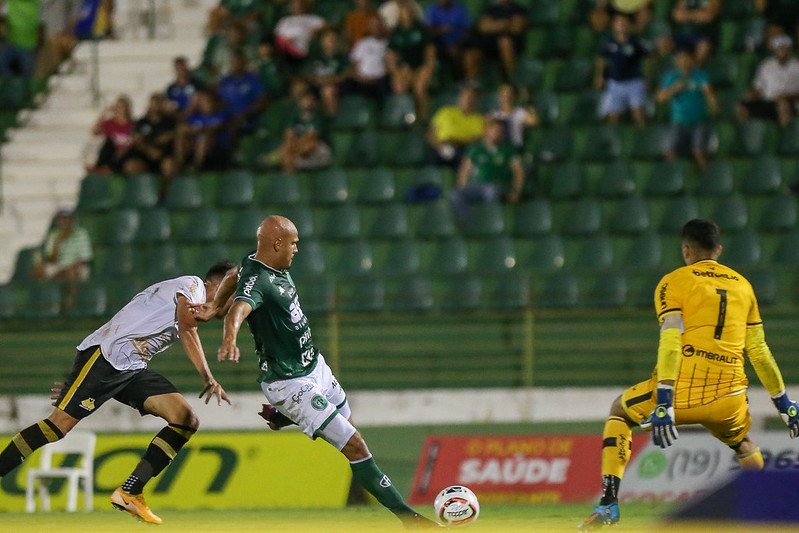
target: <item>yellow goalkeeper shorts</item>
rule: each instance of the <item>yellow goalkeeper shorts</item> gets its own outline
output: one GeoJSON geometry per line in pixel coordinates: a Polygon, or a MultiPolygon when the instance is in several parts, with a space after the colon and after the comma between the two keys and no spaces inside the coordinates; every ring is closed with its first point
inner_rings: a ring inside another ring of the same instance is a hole
{"type": "MultiPolygon", "coordinates": [[[[735,446],[740,443],[750,430],[751,424],[751,418],[748,411],[748,401],[746,393],[742,392],[718,398],[704,405],[688,408],[675,408],[675,421],[676,425],[700,424],[710,431],[712,435],[728,446],[735,446]]],[[[639,424],[652,413],[656,405],[656,396],[657,380],[652,378],[627,389],[622,396],[622,406],[630,419],[639,424]]]]}

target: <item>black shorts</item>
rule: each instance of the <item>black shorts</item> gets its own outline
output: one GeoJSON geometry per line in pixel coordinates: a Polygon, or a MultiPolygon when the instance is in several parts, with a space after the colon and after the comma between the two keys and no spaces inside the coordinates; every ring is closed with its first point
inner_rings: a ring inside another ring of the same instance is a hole
{"type": "Polygon", "coordinates": [[[174,385],[164,377],[156,372],[146,369],[120,371],[114,368],[103,356],[99,346],[93,346],[85,350],[77,352],[73,368],[55,405],[74,418],[81,419],[89,415],[111,398],[139,410],[142,415],[150,414],[143,409],[146,399],[153,396],[178,392],[174,385]]]}
{"type": "Polygon", "coordinates": [[[750,118],[758,118],[770,120],[778,120],[778,115],[777,106],[775,101],[758,100],[744,101],[742,105],[748,110],[750,118]]]}

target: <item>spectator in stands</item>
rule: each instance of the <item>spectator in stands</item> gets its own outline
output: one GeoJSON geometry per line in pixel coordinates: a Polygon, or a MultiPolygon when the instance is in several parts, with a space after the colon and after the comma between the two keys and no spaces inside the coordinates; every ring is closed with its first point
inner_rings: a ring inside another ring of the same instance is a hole
{"type": "Polygon", "coordinates": [[[346,53],[341,53],[337,34],[331,30],[326,30],[321,37],[321,52],[310,56],[305,66],[306,79],[320,94],[325,107],[326,114],[330,116],[336,115],[338,111],[339,94],[342,86],[351,75],[351,66],[349,58],[346,53]]]}
{"type": "MultiPolygon", "coordinates": [[[[461,68],[464,63],[464,47],[468,39],[472,22],[469,16],[467,8],[459,0],[439,0],[428,7],[426,13],[426,21],[435,41],[439,58],[441,58],[443,65],[448,65],[455,79],[461,78],[461,68]]],[[[476,79],[477,73],[470,73],[466,79],[476,79]]]]}
{"type": "Polygon", "coordinates": [[[201,74],[203,80],[209,83],[215,83],[230,72],[233,52],[237,50],[242,50],[248,58],[255,58],[255,52],[254,47],[250,46],[247,40],[247,30],[241,23],[233,23],[226,26],[217,33],[211,35],[204,50],[202,62],[198,74],[201,74]]]}
{"type": "Polygon", "coordinates": [[[178,170],[187,163],[193,170],[215,170],[224,169],[229,161],[229,149],[230,139],[225,127],[225,112],[220,110],[214,94],[206,90],[199,90],[195,97],[196,105],[195,109],[178,127],[175,142],[175,154],[176,166],[178,170]]]}
{"type": "Polygon", "coordinates": [[[356,0],[355,5],[355,9],[348,13],[345,22],[344,33],[350,46],[353,47],[363,38],[377,33],[377,29],[382,23],[379,12],[374,8],[372,0],[356,0]]]}
{"type": "Polygon", "coordinates": [[[278,152],[284,171],[291,173],[298,168],[315,168],[327,165],[331,159],[331,151],[325,137],[326,131],[324,117],[318,112],[316,99],[312,91],[307,91],[299,97],[297,107],[289,120],[287,127],[284,133],[284,140],[278,152]]]}
{"type": "MultiPolygon", "coordinates": [[[[5,37],[5,41],[0,49],[0,78],[6,78],[17,75],[27,78],[33,77],[36,64],[36,54],[39,38],[39,21],[42,4],[40,0],[5,0],[5,24],[7,29],[5,37]]],[[[0,7],[4,4],[0,1],[0,7]]]]}
{"type": "Polygon", "coordinates": [[[208,28],[212,32],[228,24],[235,23],[243,25],[251,32],[257,30],[263,13],[262,2],[255,0],[221,0],[219,4],[210,11],[209,16],[208,28]]]}
{"type": "Polygon", "coordinates": [[[657,95],[658,102],[671,102],[671,118],[670,149],[667,157],[671,159],[676,158],[679,148],[684,145],[689,145],[693,156],[700,169],[705,169],[707,162],[709,113],[715,113],[719,110],[716,97],[709,83],[707,74],[695,66],[696,62],[692,50],[682,49],[678,52],[676,59],[677,68],[666,74],[657,95]]]}
{"type": "Polygon", "coordinates": [[[478,140],[483,136],[484,120],[481,114],[476,110],[477,96],[476,90],[470,86],[465,86],[459,93],[457,105],[441,107],[432,117],[428,133],[428,140],[436,154],[436,159],[438,163],[458,168],[465,149],[469,144],[478,140]]]}
{"type": "Polygon", "coordinates": [[[521,196],[524,179],[524,170],[519,152],[509,143],[504,140],[504,124],[498,120],[489,119],[485,123],[483,141],[470,146],[464,156],[458,171],[457,187],[450,199],[453,210],[460,225],[465,225],[468,221],[468,204],[473,203],[507,201],[511,203],[517,203],[521,196]]]}
{"type": "Polygon", "coordinates": [[[629,110],[637,126],[642,129],[645,124],[646,84],[643,75],[642,62],[650,52],[641,39],[630,35],[630,22],[626,15],[618,14],[613,17],[612,28],[612,35],[603,42],[599,54],[595,62],[595,85],[599,90],[604,88],[599,112],[612,124],[616,124],[621,114],[629,110]]]}
{"type": "Polygon", "coordinates": [[[277,48],[290,63],[297,64],[307,57],[310,44],[315,34],[327,26],[325,20],[320,16],[308,13],[305,0],[291,0],[289,4],[289,15],[281,18],[274,29],[274,41],[277,48]]]}
{"type": "Polygon", "coordinates": [[[492,58],[499,58],[506,80],[512,80],[515,70],[517,58],[523,53],[525,42],[525,33],[528,23],[528,17],[526,9],[513,0],[497,0],[497,2],[484,8],[480,16],[477,29],[478,35],[478,46],[472,47],[465,54],[465,69],[467,73],[474,72],[479,72],[479,63],[484,54],[492,58]]]}
{"type": "Polygon", "coordinates": [[[796,0],[754,0],[756,10],[762,12],[768,24],[765,34],[766,41],[770,43],[773,37],[783,33],[795,39],[799,39],[799,7],[796,0]]]}
{"type": "Polygon", "coordinates": [[[436,52],[434,44],[427,34],[426,30],[410,5],[406,4],[399,7],[399,22],[392,31],[389,37],[386,59],[387,70],[390,74],[394,93],[406,93],[410,90],[414,95],[417,116],[426,119],[428,111],[428,88],[434,72],[436,63],[436,52]]]}
{"type": "Polygon", "coordinates": [[[279,97],[284,95],[286,83],[278,63],[273,56],[273,45],[269,39],[264,39],[259,44],[257,50],[257,56],[254,62],[257,71],[260,76],[265,88],[266,92],[271,96],[279,97]]]}
{"type": "Polygon", "coordinates": [[[225,108],[227,126],[230,133],[231,140],[235,142],[241,133],[252,129],[258,117],[266,107],[267,101],[267,95],[261,77],[256,73],[250,70],[244,53],[237,50],[232,55],[231,73],[220,80],[217,90],[218,95],[225,108]]]}
{"type": "Polygon", "coordinates": [[[105,110],[93,128],[93,135],[102,135],[104,139],[99,152],[95,168],[96,173],[121,173],[124,169],[125,163],[128,158],[133,141],[133,131],[135,124],[132,118],[131,101],[127,95],[120,95],[112,106],[105,110]]]}
{"type": "Polygon", "coordinates": [[[771,44],[774,55],[762,61],[759,66],[751,89],[737,109],[737,117],[741,120],[752,118],[761,118],[771,120],[778,120],[782,126],[786,126],[796,113],[796,104],[799,99],[799,61],[792,54],[792,41],[789,36],[782,34],[772,37],[771,44]]]}
{"type": "Polygon", "coordinates": [[[652,2],[648,1],[641,7],[632,10],[622,9],[615,0],[596,0],[594,7],[590,14],[590,22],[592,29],[596,32],[605,32],[611,24],[613,17],[620,14],[625,15],[631,18],[631,32],[636,35],[642,34],[652,18],[652,2]]]}
{"type": "Polygon", "coordinates": [[[174,59],[173,64],[175,75],[175,80],[166,88],[166,96],[169,102],[172,112],[182,118],[191,112],[190,105],[194,94],[202,85],[193,78],[186,57],[180,56],[174,59]]]}
{"type": "Polygon", "coordinates": [[[539,126],[539,117],[533,105],[522,106],[517,103],[517,93],[515,87],[509,84],[502,84],[498,90],[498,106],[489,112],[488,117],[493,121],[503,125],[503,139],[510,143],[516,150],[521,151],[524,144],[524,129],[539,126]]]}
{"type": "Polygon", "coordinates": [[[403,6],[408,6],[414,11],[415,19],[424,20],[424,12],[419,3],[415,0],[387,0],[382,3],[378,10],[380,16],[385,30],[389,32],[395,28],[399,22],[400,10],[403,6]]]}
{"type": "Polygon", "coordinates": [[[43,250],[43,255],[36,263],[34,267],[34,278],[38,280],[64,280],[79,281],[88,279],[90,274],[90,263],[93,257],[91,244],[89,235],[86,229],[76,224],[73,211],[67,210],[61,210],[55,215],[49,231],[45,239],[43,250]]]}
{"type": "Polygon", "coordinates": [[[350,82],[350,90],[363,94],[380,101],[390,92],[390,84],[388,80],[385,58],[388,42],[383,36],[382,25],[370,29],[371,33],[357,42],[350,52],[350,59],[353,65],[352,78],[350,82]]]}
{"type": "Polygon", "coordinates": [[[672,12],[672,18],[677,26],[676,37],[677,45],[682,48],[693,48],[695,55],[695,60],[698,65],[704,65],[710,54],[713,45],[718,42],[719,30],[719,14],[721,6],[720,0],[678,0],[672,12]]]}
{"type": "Polygon", "coordinates": [[[150,98],[146,114],[136,122],[133,131],[133,143],[124,168],[126,174],[133,174],[143,172],[150,172],[160,174],[159,198],[165,198],[171,180],[175,173],[175,162],[173,158],[176,129],[176,121],[170,112],[166,97],[161,93],[153,93],[150,98]]]}

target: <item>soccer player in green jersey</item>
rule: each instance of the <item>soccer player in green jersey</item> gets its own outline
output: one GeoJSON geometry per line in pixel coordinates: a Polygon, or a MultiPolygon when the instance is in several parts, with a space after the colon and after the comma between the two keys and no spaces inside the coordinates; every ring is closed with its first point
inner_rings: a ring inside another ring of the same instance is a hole
{"type": "Polygon", "coordinates": [[[241,353],[235,342],[242,323],[247,320],[254,339],[260,367],[259,383],[269,403],[261,414],[273,429],[292,423],[297,424],[306,435],[312,438],[321,437],[342,452],[350,462],[354,480],[397,516],[408,527],[437,527],[436,523],[422,516],[407,505],[388,477],[377,466],[364,440],[352,423],[346,395],[319,351],[314,345],[308,320],[301,308],[296,287],[288,271],[299,242],[297,229],[289,219],[279,216],[270,216],[263,221],[257,232],[257,250],[242,261],[237,276],[229,275],[224,279],[213,303],[194,306],[196,316],[201,320],[214,316],[235,289],[235,297],[224,323],[223,341],[218,351],[219,360],[238,361],[241,353]]]}

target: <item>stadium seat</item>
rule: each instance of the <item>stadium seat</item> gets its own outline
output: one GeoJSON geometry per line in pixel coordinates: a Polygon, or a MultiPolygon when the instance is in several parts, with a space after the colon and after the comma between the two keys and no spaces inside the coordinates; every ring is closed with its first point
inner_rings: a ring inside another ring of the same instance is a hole
{"type": "Polygon", "coordinates": [[[480,238],[499,235],[503,233],[505,228],[502,206],[498,203],[486,203],[470,204],[468,207],[468,218],[464,232],[466,236],[473,238],[480,238]]]}
{"type": "Polygon", "coordinates": [[[788,126],[784,128],[781,134],[781,139],[779,145],[779,154],[786,156],[799,156],[799,119],[794,118],[788,126]]]}
{"type": "Polygon", "coordinates": [[[755,268],[749,269],[745,269],[743,273],[752,286],[758,301],[759,306],[768,305],[772,304],[778,301],[780,292],[786,292],[779,285],[774,269],[768,268],[755,268]]]}
{"type": "Polygon", "coordinates": [[[339,204],[347,201],[349,196],[347,182],[347,175],[345,171],[341,169],[327,169],[312,178],[311,183],[311,193],[310,198],[313,205],[330,205],[339,204]]]}
{"type": "Polygon", "coordinates": [[[505,273],[511,271],[516,267],[517,263],[515,251],[512,239],[506,236],[497,236],[488,238],[484,240],[473,241],[468,244],[469,254],[469,266],[472,271],[476,273],[505,273]]]}
{"type": "Polygon", "coordinates": [[[404,204],[397,202],[393,202],[371,208],[361,208],[361,212],[366,214],[365,218],[370,219],[366,223],[366,233],[370,239],[394,239],[406,237],[409,232],[409,224],[407,211],[404,204]]]}
{"type": "Polygon", "coordinates": [[[518,60],[515,75],[515,85],[526,88],[529,92],[535,92],[539,90],[543,82],[543,64],[538,58],[531,56],[524,56],[518,60]]]}
{"type": "Polygon", "coordinates": [[[396,189],[394,175],[390,168],[378,168],[368,174],[356,192],[357,200],[359,203],[370,204],[389,202],[393,200],[396,193],[396,189]]]}
{"type": "Polygon", "coordinates": [[[422,262],[422,270],[430,274],[439,275],[450,275],[459,274],[465,272],[469,263],[467,247],[465,241],[458,237],[451,237],[423,244],[421,248],[422,262]]]}
{"type": "Polygon", "coordinates": [[[359,236],[361,227],[359,210],[356,206],[349,204],[342,204],[337,206],[327,209],[322,224],[322,235],[327,239],[331,239],[346,240],[355,238],[359,236]]]}
{"type": "Polygon", "coordinates": [[[634,193],[636,188],[636,184],[630,164],[626,161],[619,160],[610,163],[604,166],[602,175],[598,185],[598,193],[600,197],[610,198],[617,197],[625,197],[634,193]]]}
{"type": "Polygon", "coordinates": [[[277,205],[281,206],[290,205],[294,205],[300,202],[302,197],[300,186],[300,179],[296,175],[270,174],[257,177],[255,182],[257,203],[260,205],[277,205]]]}
{"type": "Polygon", "coordinates": [[[725,0],[724,2],[720,2],[721,6],[720,13],[720,18],[724,20],[734,19],[739,20],[749,18],[753,13],[754,2],[750,0],[725,0]]]}
{"type": "Polygon", "coordinates": [[[382,275],[393,276],[405,276],[418,273],[421,266],[421,256],[418,243],[412,239],[401,239],[401,240],[385,243],[372,243],[374,270],[382,275]]]}
{"type": "Polygon", "coordinates": [[[393,280],[387,283],[386,298],[388,308],[392,311],[403,312],[417,312],[426,311],[432,309],[434,305],[433,291],[430,282],[426,277],[418,275],[413,275],[393,280]]]}
{"type": "Polygon", "coordinates": [[[559,2],[552,0],[540,0],[535,3],[535,7],[529,10],[529,19],[530,23],[533,27],[548,26],[554,26],[558,24],[560,17],[559,2]]]}
{"type": "Polygon", "coordinates": [[[434,298],[437,307],[443,311],[468,311],[480,308],[481,304],[482,284],[481,280],[478,276],[471,274],[463,274],[459,275],[449,276],[435,279],[433,286],[434,298]]]}
{"type": "Polygon", "coordinates": [[[386,129],[397,129],[409,127],[415,123],[417,119],[414,100],[411,94],[406,93],[404,94],[393,94],[388,96],[383,106],[380,121],[380,127],[386,129]]]}
{"type": "Polygon", "coordinates": [[[584,170],[578,162],[572,160],[555,166],[550,174],[551,176],[550,197],[554,200],[563,200],[582,196],[585,191],[585,185],[584,170]]]}
{"type": "Polygon", "coordinates": [[[507,275],[495,276],[484,278],[483,283],[483,291],[484,306],[490,309],[503,310],[516,310],[530,307],[531,295],[531,290],[528,276],[517,273],[512,273],[507,275]]]}
{"type": "Polygon", "coordinates": [[[324,254],[327,259],[327,270],[338,277],[342,277],[364,275],[372,272],[374,264],[371,245],[368,241],[358,238],[344,243],[329,242],[324,245],[324,254]]]}
{"type": "Polygon", "coordinates": [[[243,257],[233,257],[227,244],[219,242],[208,242],[191,244],[186,243],[182,244],[178,247],[178,259],[181,273],[186,274],[192,274],[203,278],[205,274],[212,265],[220,261],[227,261],[239,262],[243,257]]]}
{"type": "Polygon", "coordinates": [[[785,231],[793,229],[797,224],[797,201],[795,196],[790,194],[776,194],[767,202],[761,213],[758,227],[762,230],[770,232],[777,231],[785,231]]]}
{"type": "Polygon", "coordinates": [[[732,169],[728,160],[721,158],[717,158],[710,162],[702,177],[695,193],[700,196],[711,197],[718,197],[731,195],[734,189],[734,181],[732,169]]]}
{"type": "Polygon", "coordinates": [[[366,276],[340,278],[336,284],[337,306],[340,311],[349,312],[361,312],[378,313],[384,310],[386,301],[386,289],[382,279],[366,276]]]}
{"type": "Polygon", "coordinates": [[[667,160],[656,163],[647,179],[645,194],[648,196],[671,196],[679,194],[683,192],[685,187],[683,168],[681,162],[676,160],[667,160]]]}
{"type": "Polygon", "coordinates": [[[647,126],[644,130],[636,135],[632,155],[635,159],[660,159],[664,157],[670,148],[670,140],[669,127],[664,125],[652,124],[647,126]]]}
{"type": "Polygon", "coordinates": [[[565,254],[563,241],[559,234],[551,234],[533,239],[517,239],[515,245],[518,260],[519,268],[526,271],[537,272],[550,272],[555,271],[563,267],[565,260],[565,254]]]}
{"type": "Polygon", "coordinates": [[[712,219],[717,223],[723,232],[734,232],[742,230],[746,227],[748,220],[748,216],[746,204],[741,196],[737,195],[731,195],[731,196],[720,198],[713,213],[712,219]]]}
{"type": "Polygon", "coordinates": [[[151,247],[145,251],[145,265],[143,273],[144,277],[151,283],[160,281],[178,276],[182,274],[179,262],[179,257],[177,249],[174,243],[168,242],[164,242],[151,247]]]}
{"type": "Polygon", "coordinates": [[[375,113],[375,105],[374,101],[360,95],[349,94],[341,97],[338,111],[333,120],[332,128],[337,130],[358,129],[362,129],[374,125],[375,113]]]}
{"type": "Polygon", "coordinates": [[[786,266],[795,267],[799,266],[799,229],[796,228],[784,234],[781,239],[772,259],[773,263],[779,266],[786,266]]]}
{"type": "Polygon", "coordinates": [[[67,315],[71,318],[96,318],[101,317],[107,314],[107,297],[105,285],[95,282],[85,282],[76,286],[76,294],[74,303],[67,311],[67,315]]]}
{"type": "MultiPolygon", "coordinates": [[[[249,172],[243,171],[234,171],[232,172],[227,172],[219,181],[217,193],[217,205],[224,208],[233,207],[237,208],[246,207],[252,204],[255,198],[254,176],[249,172]]],[[[272,205],[280,202],[270,201],[272,205]]]]}
{"type": "Polygon", "coordinates": [[[134,251],[134,246],[127,244],[115,244],[106,249],[104,248],[95,248],[92,272],[93,278],[104,280],[118,280],[130,278],[137,273],[136,259],[139,254],[134,251]]]}
{"type": "MultiPolygon", "coordinates": [[[[221,216],[221,233],[224,241],[232,243],[252,243],[254,249],[256,231],[268,213],[266,213],[261,209],[254,207],[247,208],[224,212],[221,216]]],[[[302,238],[306,237],[305,233],[301,233],[302,238]]],[[[296,221],[292,219],[296,225],[296,221]]]]}
{"type": "MultiPolygon", "coordinates": [[[[593,78],[593,64],[591,59],[583,57],[575,57],[565,61],[559,70],[555,82],[555,91],[575,91],[585,89],[589,87],[593,78]]],[[[563,32],[568,30],[559,30],[563,32]]],[[[572,46],[570,41],[569,46],[572,46]]]]}
{"type": "Polygon", "coordinates": [[[135,209],[123,208],[112,211],[105,218],[106,228],[97,239],[94,234],[92,240],[93,244],[127,244],[133,242],[136,236],[140,222],[140,212],[135,209]]]}
{"type": "Polygon", "coordinates": [[[618,203],[615,211],[611,219],[609,229],[611,233],[619,235],[636,235],[642,233],[648,229],[650,225],[649,215],[646,202],[639,196],[632,196],[622,200],[618,203]]]}
{"type": "Polygon", "coordinates": [[[660,266],[662,259],[661,241],[657,233],[653,231],[647,231],[636,236],[613,237],[614,261],[617,266],[626,267],[634,264],[636,269],[651,268],[656,268],[660,266]]]}
{"type": "Polygon", "coordinates": [[[120,199],[124,183],[121,178],[113,176],[103,176],[88,174],[81,182],[80,190],[76,209],[80,212],[86,212],[103,211],[108,210],[115,206],[120,199]]]}
{"type": "Polygon", "coordinates": [[[394,158],[389,162],[398,166],[419,166],[428,163],[428,147],[426,137],[421,130],[412,129],[403,133],[400,139],[398,150],[394,154],[394,158]]]}
{"type": "Polygon", "coordinates": [[[680,234],[685,223],[694,218],[699,217],[699,209],[696,200],[691,196],[680,196],[672,199],[665,203],[665,209],[658,220],[657,228],[659,232],[663,234],[676,235],[680,234]]]}
{"type": "Polygon", "coordinates": [[[425,202],[420,208],[418,214],[417,219],[414,225],[416,237],[423,239],[433,239],[454,236],[456,233],[456,228],[452,212],[449,203],[444,200],[425,202]]]}
{"type": "Polygon", "coordinates": [[[779,134],[777,126],[774,122],[762,120],[747,120],[737,124],[736,129],[736,141],[733,146],[732,152],[738,155],[753,156],[757,156],[767,152],[773,152],[778,143],[779,134]]]}
{"type": "MultiPolygon", "coordinates": [[[[565,25],[551,28],[547,31],[545,40],[543,42],[540,49],[540,57],[550,60],[555,59],[564,58],[567,65],[570,60],[568,58],[572,53],[575,42],[576,34],[575,28],[565,25]]],[[[556,89],[561,90],[576,90],[586,85],[582,84],[573,87],[573,81],[568,79],[568,75],[564,71],[567,67],[564,66],[558,69],[558,80],[563,72],[564,76],[563,85],[559,85],[556,80],[556,89]],[[564,87],[570,87],[567,89],[561,88],[564,87]]],[[[585,59],[583,58],[570,58],[573,59],[585,59]]],[[[581,63],[580,67],[584,67],[581,63]]]]}
{"type": "Polygon", "coordinates": [[[167,241],[171,235],[171,228],[170,219],[168,211],[163,208],[143,209],[139,214],[139,223],[134,242],[142,244],[152,244],[167,241]]]}
{"type": "Polygon", "coordinates": [[[354,136],[351,143],[347,149],[344,161],[347,167],[352,167],[359,168],[376,166],[380,161],[380,142],[378,132],[373,129],[365,129],[354,136]]]}
{"type": "Polygon", "coordinates": [[[213,208],[200,208],[194,210],[190,215],[188,219],[188,223],[179,236],[179,241],[189,243],[205,243],[215,241],[220,235],[220,222],[218,212],[213,208]]]}
{"type": "Polygon", "coordinates": [[[304,313],[309,314],[318,314],[329,313],[335,309],[336,295],[336,288],[335,281],[329,277],[325,276],[315,276],[305,273],[296,275],[292,266],[292,276],[296,281],[299,288],[301,305],[304,313]]]}
{"type": "Polygon", "coordinates": [[[562,128],[557,129],[541,130],[536,130],[537,136],[530,135],[525,141],[525,148],[528,153],[534,153],[540,161],[546,163],[568,159],[572,152],[573,146],[572,134],[570,129],[562,128]]]}
{"type": "Polygon", "coordinates": [[[34,268],[36,263],[36,256],[42,254],[42,246],[35,246],[31,247],[22,248],[17,252],[17,256],[11,281],[14,282],[20,282],[29,281],[33,279],[34,268]]]}
{"type": "Polygon", "coordinates": [[[781,169],[779,161],[775,157],[769,156],[761,156],[756,159],[751,160],[751,164],[742,184],[742,192],[747,195],[771,194],[776,192],[780,189],[782,182],[781,169]]]}
{"type": "Polygon", "coordinates": [[[588,307],[595,308],[604,308],[621,307],[626,303],[627,295],[627,281],[624,275],[616,272],[600,274],[599,276],[586,278],[585,283],[590,284],[590,288],[587,288],[587,293],[582,303],[588,307]]]}
{"type": "Polygon", "coordinates": [[[559,98],[554,92],[539,92],[534,95],[533,100],[533,104],[542,126],[547,127],[554,125],[558,119],[560,112],[559,98]]]}
{"type": "Polygon", "coordinates": [[[549,234],[553,229],[552,211],[549,201],[545,199],[536,199],[519,204],[516,210],[515,219],[512,232],[515,237],[537,237],[549,234]]]}
{"type": "Polygon", "coordinates": [[[292,275],[303,276],[320,276],[326,273],[326,257],[323,251],[322,245],[317,241],[313,240],[301,240],[298,246],[298,251],[294,256],[291,268],[292,275]]]}
{"type": "Polygon", "coordinates": [[[579,287],[577,278],[573,275],[568,273],[560,273],[548,278],[541,278],[534,280],[535,284],[535,291],[534,306],[541,308],[572,308],[577,306],[579,299],[579,287]]]}
{"type": "Polygon", "coordinates": [[[136,174],[126,178],[125,186],[123,196],[126,206],[138,208],[150,208],[155,206],[158,201],[158,190],[157,179],[154,175],[148,174],[136,174]]]}
{"type": "Polygon", "coordinates": [[[724,247],[724,262],[733,268],[739,268],[752,266],[758,264],[761,258],[761,248],[758,235],[755,231],[746,229],[738,233],[728,240],[724,247]]]}
{"type": "Polygon", "coordinates": [[[596,233],[600,229],[602,218],[601,208],[598,202],[591,198],[583,197],[572,203],[569,212],[561,230],[563,234],[573,236],[590,235],[596,233]]]}
{"type": "Polygon", "coordinates": [[[37,282],[24,285],[24,293],[26,296],[23,306],[18,309],[17,315],[23,318],[33,320],[41,320],[57,318],[60,314],[62,301],[62,288],[61,284],[54,282],[37,282]]]}
{"type": "Polygon", "coordinates": [[[575,104],[566,120],[567,124],[574,125],[590,125],[600,122],[599,106],[602,93],[601,91],[587,89],[577,93],[575,104]]]}
{"type": "Polygon", "coordinates": [[[19,292],[19,286],[10,284],[0,285],[0,320],[8,320],[13,318],[17,309],[17,297],[16,293],[19,292]]]}
{"type": "MultiPolygon", "coordinates": [[[[634,307],[649,308],[653,308],[654,302],[654,294],[659,281],[666,272],[658,272],[638,271],[626,274],[627,292],[627,304],[634,307]]],[[[670,265],[670,269],[683,265],[674,264],[670,265]]]]}
{"type": "Polygon", "coordinates": [[[622,155],[622,143],[618,127],[614,125],[599,125],[579,132],[583,142],[579,143],[578,156],[584,159],[606,161],[614,159],[622,155]]]}
{"type": "Polygon", "coordinates": [[[710,84],[715,89],[723,89],[735,86],[739,77],[739,66],[736,56],[728,54],[718,54],[713,57],[713,60],[708,62],[707,68],[707,72],[710,84]]]}
{"type": "Polygon", "coordinates": [[[569,245],[567,245],[567,251],[566,264],[571,268],[595,270],[600,269],[605,269],[611,267],[613,263],[613,242],[606,234],[597,234],[590,237],[575,240],[574,244],[579,244],[578,252],[576,256],[569,257],[568,251],[569,245]]]}
{"type": "Polygon", "coordinates": [[[182,175],[174,178],[171,183],[165,199],[165,204],[168,209],[173,210],[184,210],[195,209],[203,205],[203,200],[199,181],[196,177],[188,175],[182,175]]]}

